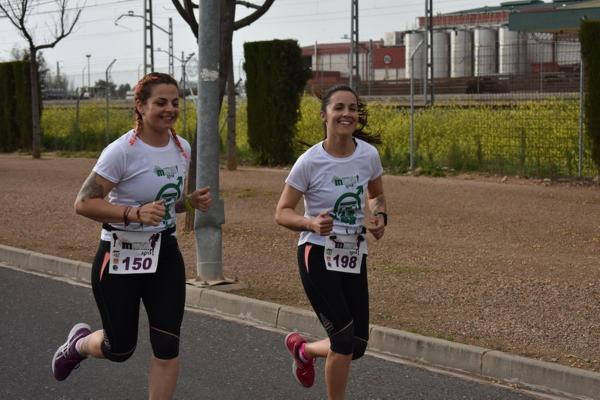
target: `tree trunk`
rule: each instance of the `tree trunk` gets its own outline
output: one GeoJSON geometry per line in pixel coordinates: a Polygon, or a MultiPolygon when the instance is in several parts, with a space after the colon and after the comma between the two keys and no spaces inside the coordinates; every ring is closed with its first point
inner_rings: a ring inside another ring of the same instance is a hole
{"type": "Polygon", "coordinates": [[[32,156],[35,160],[41,158],[41,139],[40,116],[40,112],[41,108],[40,105],[39,74],[37,60],[37,49],[34,47],[30,47],[30,67],[31,89],[32,115],[32,156]]]}
{"type": "Polygon", "coordinates": [[[219,85],[219,107],[221,107],[225,93],[226,84],[231,66],[233,63],[231,50],[232,42],[235,20],[235,0],[223,0],[221,3],[221,19],[220,23],[221,35],[220,41],[221,39],[220,47],[222,50],[220,53],[219,76],[220,80],[219,85]]]}
{"type": "MultiPolygon", "coordinates": [[[[187,184],[186,193],[190,193],[195,190],[196,174],[196,165],[197,143],[197,129],[193,136],[194,138],[192,146],[190,163],[187,179],[187,184]]],[[[194,231],[195,212],[186,211],[184,230],[188,232],[194,231]]]]}
{"type": "MultiPolygon", "coordinates": [[[[236,102],[235,83],[233,67],[233,62],[231,62],[229,66],[229,70],[227,82],[228,111],[227,118],[228,129],[227,134],[227,166],[228,170],[232,171],[237,169],[236,131],[236,102]]],[[[230,59],[232,59],[232,47],[231,45],[227,48],[231,55],[230,59]]]]}

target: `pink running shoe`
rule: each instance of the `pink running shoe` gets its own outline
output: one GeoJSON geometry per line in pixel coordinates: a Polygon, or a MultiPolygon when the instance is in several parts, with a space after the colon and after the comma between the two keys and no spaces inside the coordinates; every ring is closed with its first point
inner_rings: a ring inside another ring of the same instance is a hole
{"type": "Polygon", "coordinates": [[[298,353],[302,344],[307,342],[301,335],[296,332],[290,332],[285,338],[285,345],[288,351],[293,356],[292,371],[297,382],[303,386],[308,388],[314,385],[315,376],[314,359],[306,363],[301,360],[298,353]]]}
{"type": "Polygon", "coordinates": [[[77,341],[91,333],[90,325],[83,323],[75,324],[69,333],[67,341],[57,349],[52,360],[52,368],[53,374],[56,380],[61,381],[65,380],[69,375],[85,358],[78,353],[75,347],[77,341]]]}

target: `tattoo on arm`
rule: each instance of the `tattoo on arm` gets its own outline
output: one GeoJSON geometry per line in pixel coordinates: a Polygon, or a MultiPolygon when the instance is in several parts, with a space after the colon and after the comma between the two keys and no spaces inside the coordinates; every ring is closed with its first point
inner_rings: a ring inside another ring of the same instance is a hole
{"type": "Polygon", "coordinates": [[[96,173],[92,172],[83,184],[78,195],[78,200],[83,202],[88,199],[98,198],[103,199],[105,196],[104,189],[101,185],[96,182],[96,173]]]}

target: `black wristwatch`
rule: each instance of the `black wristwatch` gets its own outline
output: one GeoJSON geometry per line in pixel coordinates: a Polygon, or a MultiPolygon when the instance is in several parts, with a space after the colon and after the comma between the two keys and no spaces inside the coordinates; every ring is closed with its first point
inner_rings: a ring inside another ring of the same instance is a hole
{"type": "Polygon", "coordinates": [[[373,215],[377,216],[382,215],[384,220],[384,226],[387,226],[388,220],[388,218],[387,213],[383,212],[379,211],[381,212],[377,212],[373,215]]]}

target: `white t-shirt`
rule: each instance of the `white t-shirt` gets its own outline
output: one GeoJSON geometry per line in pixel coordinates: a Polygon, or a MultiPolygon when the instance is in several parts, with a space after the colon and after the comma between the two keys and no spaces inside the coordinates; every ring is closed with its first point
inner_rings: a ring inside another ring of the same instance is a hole
{"type": "MultiPolygon", "coordinates": [[[[328,211],[334,215],[333,233],[340,234],[355,234],[363,224],[367,186],[369,182],[381,176],[383,172],[381,161],[375,147],[364,141],[356,139],[356,149],[352,155],[342,158],[335,157],[326,152],[322,142],[317,143],[300,156],[292,168],[285,182],[292,187],[302,192],[304,196],[305,217],[312,218],[324,211],[328,211]]],[[[325,237],[313,232],[301,232],[298,245],[308,242],[319,245],[325,245],[325,237]]]]}
{"type": "MultiPolygon", "coordinates": [[[[144,225],[131,221],[126,228],[123,223],[110,223],[118,230],[157,232],[175,226],[176,220],[175,204],[184,194],[184,184],[187,174],[189,163],[171,137],[168,144],[163,147],[156,147],[146,144],[138,137],[132,146],[129,141],[135,136],[134,130],[130,130],[105,148],[94,167],[93,171],[116,185],[108,195],[108,201],[112,204],[137,207],[149,202],[165,199],[166,212],[163,221],[157,226],[144,225]]],[[[186,154],[190,154],[191,147],[185,139],[178,137],[181,144],[186,154]]],[[[102,240],[110,240],[112,235],[103,229],[101,235],[102,240]]]]}

